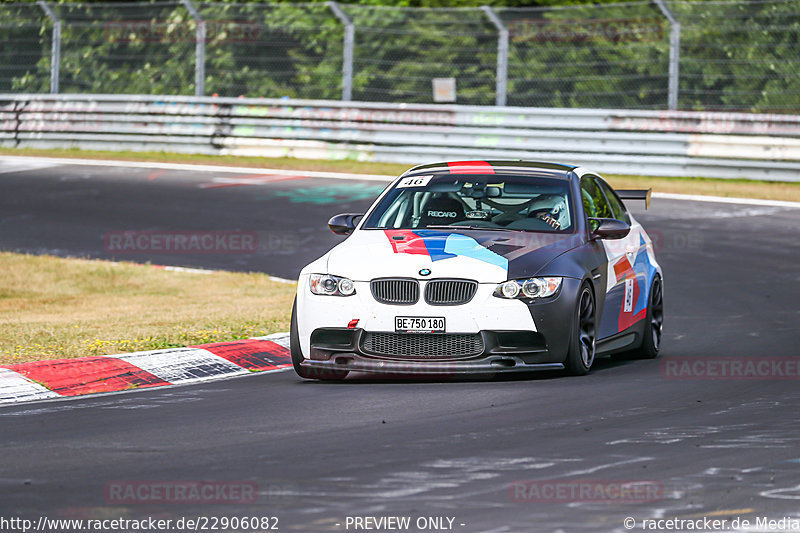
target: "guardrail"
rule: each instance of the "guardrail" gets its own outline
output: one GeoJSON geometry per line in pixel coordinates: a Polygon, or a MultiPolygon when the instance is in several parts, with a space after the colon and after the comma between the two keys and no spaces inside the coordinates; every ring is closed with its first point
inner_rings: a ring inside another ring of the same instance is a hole
{"type": "Polygon", "coordinates": [[[576,163],[607,173],[665,176],[694,176],[789,181],[800,181],[800,115],[774,115],[701,112],[523,108],[298,100],[129,95],[24,95],[0,94],[0,146],[14,147],[149,151],[393,162],[412,164],[451,159],[529,159],[576,163]]]}

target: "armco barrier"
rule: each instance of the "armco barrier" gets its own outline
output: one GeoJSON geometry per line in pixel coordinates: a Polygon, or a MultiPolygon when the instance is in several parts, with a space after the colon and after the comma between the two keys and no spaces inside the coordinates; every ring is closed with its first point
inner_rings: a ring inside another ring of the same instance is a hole
{"type": "Polygon", "coordinates": [[[696,176],[791,181],[800,181],[800,115],[771,115],[732,113],[495,107],[269,99],[126,95],[22,95],[0,94],[0,146],[9,147],[147,150],[192,153],[394,162],[410,164],[452,159],[527,159],[572,162],[610,173],[664,176],[696,176]]]}

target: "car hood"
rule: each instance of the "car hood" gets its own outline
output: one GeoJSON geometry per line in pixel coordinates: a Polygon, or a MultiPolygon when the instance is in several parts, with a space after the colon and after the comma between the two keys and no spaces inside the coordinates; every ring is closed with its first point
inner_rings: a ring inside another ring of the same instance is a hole
{"type": "Polygon", "coordinates": [[[575,247],[578,243],[576,236],[554,234],[484,230],[455,231],[449,230],[358,230],[326,255],[328,273],[348,277],[356,281],[365,281],[382,277],[405,277],[421,279],[446,278],[467,278],[483,283],[498,283],[511,278],[532,275],[556,257],[575,247]],[[431,270],[426,277],[419,272],[431,270]]]}

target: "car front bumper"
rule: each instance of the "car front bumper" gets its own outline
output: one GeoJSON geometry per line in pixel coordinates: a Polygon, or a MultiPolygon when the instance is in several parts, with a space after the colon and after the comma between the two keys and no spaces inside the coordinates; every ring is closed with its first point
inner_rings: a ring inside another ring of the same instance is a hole
{"type": "Polygon", "coordinates": [[[299,313],[300,337],[304,358],[300,365],[307,369],[348,371],[400,375],[435,375],[490,374],[563,369],[569,344],[579,280],[565,278],[559,294],[555,297],[540,301],[507,300],[494,297],[486,290],[469,304],[451,307],[443,306],[431,307],[384,305],[375,302],[352,299],[342,306],[344,298],[320,297],[305,300],[304,304],[314,308],[312,313],[299,313]],[[480,337],[480,349],[467,354],[452,355],[416,350],[394,352],[390,349],[374,350],[366,341],[369,335],[381,335],[398,338],[411,335],[422,335],[433,341],[446,336],[480,337]],[[448,333],[413,334],[393,332],[394,316],[446,316],[448,333]],[[349,319],[365,317],[355,327],[346,327],[349,319]],[[337,309],[327,307],[333,303],[340,303],[337,309]],[[358,309],[350,307],[349,303],[358,304],[358,309]],[[322,313],[319,304],[326,310],[322,313]]]}
{"type": "MultiPolygon", "coordinates": [[[[314,369],[342,370],[390,374],[447,374],[519,372],[541,370],[556,370],[564,368],[560,362],[552,362],[542,335],[535,332],[505,331],[484,331],[474,335],[463,335],[459,337],[472,337],[481,347],[480,353],[465,356],[429,355],[423,351],[416,355],[397,355],[390,353],[369,352],[365,341],[372,333],[359,329],[319,329],[312,335],[311,356],[302,363],[305,368],[314,369]]],[[[448,334],[415,334],[433,342],[438,338],[445,338],[448,334]]],[[[378,333],[400,339],[407,338],[411,334],[395,333],[378,333]]]]}

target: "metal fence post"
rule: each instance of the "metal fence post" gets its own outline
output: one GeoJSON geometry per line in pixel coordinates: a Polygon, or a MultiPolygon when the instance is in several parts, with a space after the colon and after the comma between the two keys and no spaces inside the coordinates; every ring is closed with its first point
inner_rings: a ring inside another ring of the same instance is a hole
{"type": "Polygon", "coordinates": [[[347,101],[352,100],[353,59],[354,57],[354,38],[355,28],[353,22],[334,0],[330,0],[325,2],[337,18],[345,27],[344,35],[343,50],[342,87],[342,100],[347,101]]]}
{"type": "Polygon", "coordinates": [[[680,38],[681,34],[681,24],[674,15],[663,0],[653,0],[662,13],[668,20],[670,24],[670,44],[669,67],[668,96],[668,108],[675,111],[678,107],[679,85],[680,38]]]}
{"type": "Polygon", "coordinates": [[[507,98],[507,74],[508,62],[509,40],[509,31],[491,6],[482,6],[481,8],[499,32],[498,39],[496,81],[496,106],[505,106],[507,98]]]}
{"type": "Polygon", "coordinates": [[[195,51],[196,55],[195,76],[195,96],[204,96],[205,92],[205,66],[206,44],[206,22],[202,18],[199,12],[190,0],[181,0],[181,2],[194,19],[197,25],[196,34],[196,47],[195,51]]]}
{"type": "Polygon", "coordinates": [[[50,92],[54,94],[59,93],[60,52],[61,44],[61,20],[57,13],[43,0],[37,0],[37,4],[43,9],[47,16],[53,23],[51,50],[51,69],[50,92]]]}

